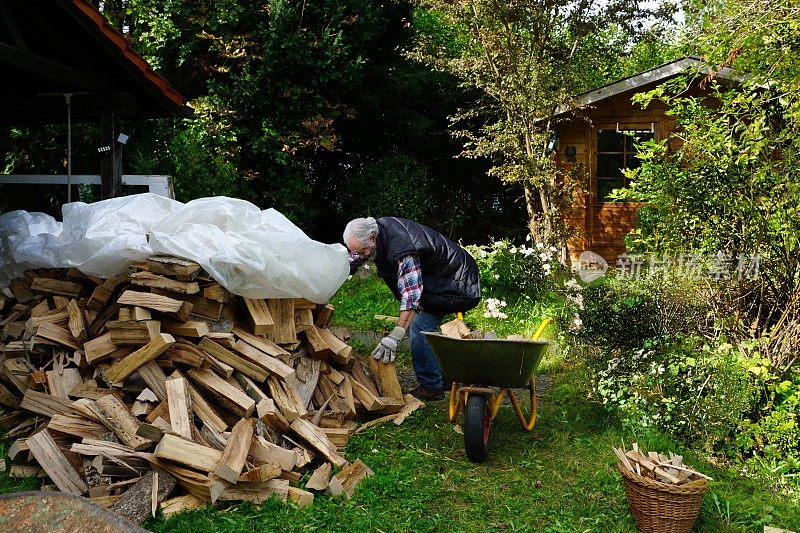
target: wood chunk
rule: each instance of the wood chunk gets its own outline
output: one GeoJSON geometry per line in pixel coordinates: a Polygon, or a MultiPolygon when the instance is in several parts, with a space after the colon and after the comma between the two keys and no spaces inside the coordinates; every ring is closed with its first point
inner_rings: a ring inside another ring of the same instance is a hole
{"type": "Polygon", "coordinates": [[[345,448],[353,431],[348,428],[320,428],[322,432],[326,435],[337,448],[337,449],[341,449],[345,448]]]}
{"type": "Polygon", "coordinates": [[[158,459],[165,459],[204,472],[212,472],[219,461],[223,453],[215,449],[197,444],[191,441],[183,439],[176,435],[165,434],[155,448],[154,457],[158,459]]]}
{"type": "Polygon", "coordinates": [[[86,305],[88,309],[99,311],[104,307],[113,293],[122,287],[122,285],[128,282],[129,278],[127,274],[123,274],[106,280],[100,285],[95,288],[86,305]]]}
{"type": "Polygon", "coordinates": [[[111,337],[109,333],[107,333],[96,338],[86,342],[83,347],[86,359],[88,364],[93,364],[108,358],[121,348],[111,341],[111,337]]]}
{"type": "Polygon", "coordinates": [[[138,436],[137,430],[140,423],[136,418],[132,416],[122,401],[112,395],[107,395],[95,401],[95,404],[101,415],[103,424],[116,434],[120,441],[136,450],[144,449],[150,445],[150,441],[138,436]]]}
{"type": "Polygon", "coordinates": [[[8,289],[9,288],[17,302],[24,304],[29,302],[35,298],[28,285],[21,279],[18,278],[10,281],[8,289]]]}
{"type": "Polygon", "coordinates": [[[128,305],[137,306],[156,311],[176,318],[181,321],[186,321],[193,307],[191,303],[156,294],[139,292],[127,290],[119,298],[117,302],[121,305],[128,305]]]}
{"type": "Polygon", "coordinates": [[[321,366],[322,362],[308,357],[300,357],[296,366],[295,374],[296,376],[295,385],[299,396],[304,406],[308,408],[319,380],[321,366]]]}
{"type": "Polygon", "coordinates": [[[233,428],[229,437],[221,458],[217,466],[214,470],[215,474],[229,482],[236,484],[245,465],[247,457],[254,434],[254,420],[251,418],[246,418],[239,421],[233,428]]]}
{"type": "Polygon", "coordinates": [[[0,382],[0,404],[16,409],[20,404],[20,400],[13,394],[0,382]]]}
{"type": "Polygon", "coordinates": [[[152,287],[164,289],[183,294],[197,294],[200,290],[198,282],[186,282],[178,281],[149,272],[143,271],[131,274],[130,279],[132,285],[152,288],[152,287]]]}
{"type": "Polygon", "coordinates": [[[43,478],[48,477],[47,472],[42,468],[38,466],[20,465],[14,465],[11,466],[8,472],[9,477],[14,478],[25,478],[34,477],[43,478]]]}
{"type": "Polygon", "coordinates": [[[293,421],[290,426],[292,430],[309,443],[312,447],[318,451],[329,461],[337,467],[341,467],[347,464],[347,460],[339,454],[336,447],[320,429],[304,419],[298,418],[293,421]]]}
{"type": "Polygon", "coordinates": [[[161,327],[162,331],[174,336],[198,338],[203,337],[209,333],[209,328],[207,323],[203,321],[194,321],[179,322],[167,321],[162,322],[161,327]]]}
{"type": "Polygon", "coordinates": [[[260,504],[272,496],[277,495],[280,499],[285,501],[288,497],[289,481],[280,479],[273,479],[263,483],[251,484],[239,484],[228,487],[219,496],[219,500],[244,501],[248,501],[256,504],[260,504]]]}
{"type": "Polygon", "coordinates": [[[346,466],[337,474],[333,477],[327,491],[330,494],[334,496],[344,493],[349,500],[353,495],[357,484],[367,477],[373,475],[373,472],[359,459],[351,464],[346,466]]]}
{"type": "Polygon", "coordinates": [[[20,409],[36,413],[51,418],[56,414],[71,415],[79,414],[72,409],[72,403],[69,399],[38,392],[31,389],[27,389],[20,404],[20,409]]]}
{"type": "Polygon", "coordinates": [[[46,425],[49,430],[67,435],[85,438],[99,439],[108,432],[107,428],[102,424],[86,418],[82,416],[72,415],[66,415],[56,413],[46,425]]]}
{"type": "Polygon", "coordinates": [[[152,514],[152,501],[161,502],[170,494],[177,484],[177,479],[167,472],[151,470],[146,473],[111,506],[110,510],[114,512],[136,524],[142,523],[146,518],[152,514]],[[157,490],[153,491],[154,483],[157,490]]]}
{"type": "Polygon", "coordinates": [[[319,309],[319,310],[315,324],[317,328],[323,329],[327,328],[330,323],[334,313],[334,308],[331,304],[326,304],[319,309]]]}
{"type": "Polygon", "coordinates": [[[72,298],[78,298],[84,287],[80,284],[71,282],[38,277],[34,279],[30,289],[34,294],[57,295],[72,298]]]}
{"type": "Polygon", "coordinates": [[[649,471],[653,471],[656,467],[656,465],[650,461],[640,453],[635,450],[628,450],[625,454],[628,458],[637,463],[649,471]]]}
{"type": "Polygon", "coordinates": [[[352,347],[340,340],[330,329],[322,329],[318,332],[327,345],[333,352],[328,358],[343,365],[347,365],[351,363],[352,355],[351,357],[352,347]]]}
{"type": "Polygon", "coordinates": [[[162,333],[157,336],[151,341],[140,349],[135,351],[113,365],[105,372],[109,382],[116,383],[123,381],[142,365],[160,355],[170,346],[175,343],[175,339],[171,335],[162,333]]]}
{"type": "Polygon", "coordinates": [[[209,361],[208,357],[203,351],[192,345],[185,344],[179,339],[176,343],[168,348],[163,355],[163,360],[168,360],[174,363],[179,363],[198,368],[209,361]]]}
{"type": "Polygon", "coordinates": [[[229,302],[232,294],[219,283],[214,283],[210,285],[203,288],[203,297],[207,299],[212,300],[223,303],[229,302]]]}
{"type": "Polygon", "coordinates": [[[186,511],[198,509],[205,507],[206,502],[199,498],[191,494],[186,494],[186,495],[175,497],[162,501],[159,507],[165,519],[167,519],[179,513],[186,511]]]}
{"type": "Polygon", "coordinates": [[[412,413],[416,410],[420,408],[424,408],[425,404],[415,397],[410,394],[406,394],[404,397],[405,405],[400,411],[394,421],[394,425],[399,425],[412,413]]]}
{"type": "Polygon", "coordinates": [[[397,375],[395,363],[385,363],[376,360],[372,357],[368,357],[368,364],[373,377],[374,377],[381,396],[385,397],[402,398],[403,394],[397,375]]]}
{"type": "Polygon", "coordinates": [[[286,362],[291,354],[273,342],[268,340],[263,337],[255,335],[237,325],[234,325],[233,330],[234,335],[248,344],[265,353],[271,356],[286,362]]]}
{"type": "Polygon", "coordinates": [[[615,454],[619,459],[622,464],[631,472],[635,473],[635,469],[631,464],[629,460],[623,451],[617,448],[613,447],[611,448],[615,454]]]}
{"type": "Polygon", "coordinates": [[[331,463],[325,462],[314,471],[306,484],[305,488],[313,490],[322,491],[326,489],[329,485],[332,467],[331,463]]]}
{"type": "Polygon", "coordinates": [[[442,324],[440,327],[442,334],[448,337],[460,339],[469,337],[470,333],[469,329],[462,320],[456,318],[449,322],[442,324]]]}
{"type": "Polygon", "coordinates": [[[191,412],[191,399],[189,385],[185,378],[176,378],[167,380],[165,384],[166,388],[170,422],[173,431],[178,435],[188,440],[192,440],[192,432],[193,426],[191,412]]]}
{"type": "Polygon", "coordinates": [[[280,476],[282,472],[279,464],[275,463],[265,463],[259,466],[241,474],[238,480],[239,482],[252,483],[259,483],[274,479],[280,476]]]}
{"type": "Polygon", "coordinates": [[[305,330],[304,332],[306,340],[306,347],[311,355],[312,357],[326,361],[334,354],[332,348],[328,346],[321,334],[321,330],[317,326],[312,326],[305,330]]]}
{"type": "Polygon", "coordinates": [[[294,319],[294,300],[290,298],[267,299],[267,305],[274,322],[274,326],[265,332],[267,338],[277,344],[289,344],[297,342],[296,329],[294,319]]]}
{"type": "Polygon", "coordinates": [[[352,378],[351,382],[353,394],[363,406],[366,410],[371,412],[380,410],[385,407],[382,401],[358,380],[352,378]]]}
{"type": "Polygon", "coordinates": [[[6,359],[3,363],[3,373],[12,385],[16,387],[19,392],[25,394],[27,390],[28,377],[34,369],[30,363],[25,359],[21,357],[20,358],[6,359]]]}
{"type": "Polygon", "coordinates": [[[77,351],[82,348],[72,335],[69,330],[48,322],[41,322],[36,330],[36,336],[42,338],[47,339],[77,351]]]}
{"type": "MultiPolygon", "coordinates": [[[[198,295],[185,295],[172,292],[164,289],[152,288],[151,293],[171,298],[176,297],[181,301],[191,304],[191,314],[198,317],[213,320],[220,320],[224,306],[222,303],[204,298],[198,295]]],[[[179,320],[185,321],[187,318],[179,318],[179,320]]]]}
{"type": "Polygon", "coordinates": [[[68,327],[74,339],[81,345],[87,341],[87,332],[88,328],[83,310],[78,305],[77,300],[73,299],[69,301],[67,306],[68,318],[68,327]]]}
{"type": "Polygon", "coordinates": [[[297,334],[311,327],[314,323],[313,313],[311,309],[297,309],[295,306],[295,315],[294,319],[295,323],[296,333],[297,334]]]}
{"type": "Polygon", "coordinates": [[[276,405],[286,419],[290,422],[307,414],[307,410],[297,395],[292,393],[293,388],[290,384],[288,387],[274,376],[268,376],[267,383],[270,394],[276,405]]]}
{"type": "Polygon", "coordinates": [[[304,490],[297,487],[289,486],[288,489],[288,499],[297,505],[301,509],[308,507],[313,504],[314,498],[314,494],[310,492],[304,490]]]}
{"type": "Polygon", "coordinates": [[[152,464],[162,470],[167,471],[178,479],[178,483],[186,490],[193,495],[207,502],[212,502],[216,500],[221,492],[225,489],[225,484],[211,479],[206,475],[191,469],[183,467],[171,462],[162,460],[153,457],[149,459],[152,464]]]}
{"type": "Polygon", "coordinates": [[[161,325],[160,321],[154,320],[137,321],[131,320],[126,321],[108,321],[106,325],[112,343],[118,346],[142,346],[148,343],[160,333],[161,325]]]}
{"type": "Polygon", "coordinates": [[[255,407],[255,401],[239,389],[234,387],[211,371],[206,369],[188,369],[188,376],[198,385],[212,394],[216,395],[218,400],[230,410],[237,415],[241,417],[249,417],[252,413],[255,407]]]}
{"type": "Polygon", "coordinates": [[[255,299],[243,298],[246,314],[244,318],[245,322],[249,325],[253,334],[258,335],[266,334],[274,328],[275,323],[266,300],[262,299],[255,299]]]}
{"type": "Polygon", "coordinates": [[[296,452],[281,447],[274,444],[259,436],[255,436],[252,441],[249,452],[249,456],[253,458],[254,463],[258,465],[265,464],[278,464],[282,470],[289,471],[293,469],[297,461],[297,456],[296,452]]]}
{"type": "Polygon", "coordinates": [[[201,269],[200,265],[193,261],[172,256],[160,255],[156,255],[147,258],[147,270],[152,273],[176,276],[186,276],[194,279],[200,273],[201,269]]]}
{"type": "Polygon", "coordinates": [[[70,392],[77,386],[83,383],[79,370],[76,368],[62,368],[60,371],[52,370],[45,372],[48,388],[51,395],[64,398],[68,398],[70,392]]]}
{"type": "Polygon", "coordinates": [[[30,317],[33,318],[48,314],[52,311],[51,310],[47,299],[44,299],[31,309],[30,310],[30,317]]]}
{"type": "Polygon", "coordinates": [[[167,394],[165,382],[167,378],[163,371],[155,361],[149,361],[141,365],[137,370],[137,372],[142,379],[146,382],[148,387],[159,400],[163,401],[167,399],[167,394]]]}
{"type": "Polygon", "coordinates": [[[243,340],[238,340],[234,346],[234,350],[244,359],[266,370],[271,374],[284,381],[290,383],[295,381],[295,370],[290,366],[273,356],[257,348],[243,340]]]}
{"type": "Polygon", "coordinates": [[[87,491],[88,487],[71,463],[58,447],[49,432],[45,429],[33,435],[26,440],[31,453],[50,478],[62,492],[80,496],[87,491]]]}
{"type": "Polygon", "coordinates": [[[263,382],[269,374],[265,367],[254,363],[251,359],[243,358],[211,340],[204,337],[198,345],[198,347],[217,360],[228,365],[232,368],[253,379],[257,382],[263,382]]]}

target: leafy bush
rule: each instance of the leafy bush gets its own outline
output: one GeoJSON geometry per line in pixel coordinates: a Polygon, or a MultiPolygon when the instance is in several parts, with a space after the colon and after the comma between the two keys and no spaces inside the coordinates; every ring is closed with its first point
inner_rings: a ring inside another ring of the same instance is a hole
{"type": "Polygon", "coordinates": [[[753,408],[758,395],[757,386],[748,374],[744,364],[745,356],[729,344],[724,343],[711,347],[698,338],[687,338],[680,341],[655,347],[620,351],[619,355],[609,360],[605,368],[596,370],[593,392],[603,404],[620,415],[623,424],[631,428],[652,427],[669,432],[682,440],[709,447],[724,441],[736,430],[753,408]]]}

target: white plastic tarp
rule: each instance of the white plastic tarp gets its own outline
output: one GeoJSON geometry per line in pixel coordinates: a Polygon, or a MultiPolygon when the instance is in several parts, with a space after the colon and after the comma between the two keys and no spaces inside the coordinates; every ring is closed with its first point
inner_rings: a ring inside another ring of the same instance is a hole
{"type": "Polygon", "coordinates": [[[63,223],[46,214],[15,211],[0,215],[0,289],[28,268],[39,267],[65,268],[74,267],[88,274],[106,278],[125,273],[132,262],[142,261],[153,254],[167,254],[196,261],[214,278],[233,293],[250,298],[274,298],[303,297],[318,303],[326,302],[338,289],[348,276],[349,268],[346,249],[340,244],[324,244],[312,239],[275,209],[262,210],[247,201],[224,197],[201,198],[185,204],[162,196],[146,193],[87,204],[80,202],[65,204],[62,209],[63,223]]]}

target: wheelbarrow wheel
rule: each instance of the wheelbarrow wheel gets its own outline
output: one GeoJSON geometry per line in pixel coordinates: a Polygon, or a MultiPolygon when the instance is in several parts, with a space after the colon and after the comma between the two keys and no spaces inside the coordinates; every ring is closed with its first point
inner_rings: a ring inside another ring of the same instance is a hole
{"type": "Polygon", "coordinates": [[[473,462],[483,462],[488,456],[488,440],[491,422],[487,399],[483,394],[471,394],[468,399],[465,410],[464,444],[467,457],[473,462]]]}

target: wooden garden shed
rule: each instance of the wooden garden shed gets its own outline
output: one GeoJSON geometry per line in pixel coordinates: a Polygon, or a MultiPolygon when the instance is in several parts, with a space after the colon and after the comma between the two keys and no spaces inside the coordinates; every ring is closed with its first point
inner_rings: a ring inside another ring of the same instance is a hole
{"type": "MultiPolygon", "coordinates": [[[[709,93],[701,81],[708,73],[708,66],[697,58],[685,57],[574,97],[581,107],[575,111],[557,113],[558,122],[555,129],[559,140],[556,158],[560,168],[565,172],[573,172],[584,179],[584,193],[576,194],[574,203],[568,215],[568,224],[576,230],[576,236],[567,241],[571,261],[575,263],[583,251],[592,251],[600,255],[613,267],[619,255],[626,252],[624,238],[634,227],[641,203],[613,201],[609,196],[613,189],[628,185],[621,169],[634,167],[639,163],[635,157],[634,143],[636,139],[650,139],[661,140],[669,138],[675,129],[675,119],[666,114],[667,108],[662,102],[654,101],[645,109],[630,100],[635,94],[648,91],[668,80],[685,73],[696,74],[685,94],[700,96],[709,93]]],[[[726,68],[717,75],[724,79],[730,76],[726,68]]]]}

